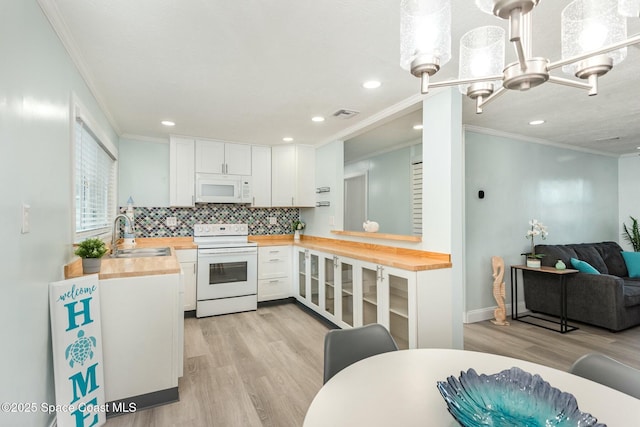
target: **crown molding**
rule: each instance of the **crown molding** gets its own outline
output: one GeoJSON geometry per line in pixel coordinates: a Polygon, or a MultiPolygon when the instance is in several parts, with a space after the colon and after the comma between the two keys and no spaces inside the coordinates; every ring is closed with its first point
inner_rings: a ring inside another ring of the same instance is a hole
{"type": "Polygon", "coordinates": [[[500,137],[508,138],[526,142],[549,146],[587,153],[611,157],[618,158],[621,156],[610,153],[576,146],[572,145],[554,142],[538,138],[529,137],[521,135],[470,125],[463,125],[463,132],[467,131],[500,137]]]}
{"type": "Polygon", "coordinates": [[[120,135],[121,131],[110,111],[104,99],[98,90],[91,73],[86,65],[86,62],[77,46],[71,33],[62,16],[55,0],[37,0],[38,4],[65,48],[76,68],[87,85],[89,90],[96,100],[103,113],[106,117],[109,123],[117,134],[120,135]]]}

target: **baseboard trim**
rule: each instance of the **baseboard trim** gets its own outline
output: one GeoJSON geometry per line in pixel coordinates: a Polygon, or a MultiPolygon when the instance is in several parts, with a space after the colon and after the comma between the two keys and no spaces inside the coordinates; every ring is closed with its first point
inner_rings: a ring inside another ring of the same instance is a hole
{"type": "Polygon", "coordinates": [[[340,327],[323,316],[294,298],[294,303],[302,310],[309,314],[317,320],[322,323],[330,329],[342,329],[340,327]]]}
{"type": "Polygon", "coordinates": [[[258,308],[262,307],[266,307],[278,305],[287,304],[296,302],[296,301],[295,297],[286,297],[286,298],[271,300],[263,301],[259,301],[257,304],[258,308]]]}
{"type": "MultiPolygon", "coordinates": [[[[494,318],[494,310],[498,307],[496,306],[479,309],[471,310],[464,313],[463,320],[464,323],[474,323],[489,320],[494,318]]],[[[526,307],[524,302],[519,302],[517,307],[518,309],[518,314],[525,314],[529,312],[526,307]]],[[[506,307],[505,307],[508,317],[511,316],[511,304],[506,304],[506,307]]]]}
{"type": "Polygon", "coordinates": [[[158,391],[136,396],[109,402],[107,402],[107,406],[108,410],[106,414],[107,418],[124,414],[138,411],[143,409],[147,409],[169,403],[179,401],[179,394],[178,387],[174,387],[167,389],[158,391]]]}

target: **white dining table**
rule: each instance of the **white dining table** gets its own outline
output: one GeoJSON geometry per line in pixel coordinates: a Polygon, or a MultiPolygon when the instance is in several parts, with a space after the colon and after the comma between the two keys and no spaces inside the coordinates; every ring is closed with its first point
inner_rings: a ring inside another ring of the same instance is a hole
{"type": "Polygon", "coordinates": [[[454,427],[459,425],[448,411],[446,403],[437,388],[437,381],[445,381],[450,376],[459,377],[461,372],[473,368],[479,374],[493,374],[516,366],[532,374],[538,374],[552,386],[575,396],[580,410],[589,413],[609,427],[640,427],[640,400],[600,384],[566,372],[522,360],[486,353],[448,349],[414,349],[385,353],[361,360],[339,372],[322,387],[313,400],[305,416],[304,427],[375,426],[409,427],[413,426],[454,427]]]}

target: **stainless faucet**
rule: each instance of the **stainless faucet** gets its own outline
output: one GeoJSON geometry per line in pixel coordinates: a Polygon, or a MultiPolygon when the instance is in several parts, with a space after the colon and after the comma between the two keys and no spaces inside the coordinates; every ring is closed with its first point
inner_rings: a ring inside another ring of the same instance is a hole
{"type": "Polygon", "coordinates": [[[128,225],[131,232],[134,235],[135,231],[134,225],[130,218],[126,215],[122,214],[118,214],[114,219],[114,222],[112,232],[111,253],[111,257],[115,257],[118,251],[117,246],[118,234],[116,230],[119,223],[119,218],[124,218],[126,222],[126,226],[128,225]]]}

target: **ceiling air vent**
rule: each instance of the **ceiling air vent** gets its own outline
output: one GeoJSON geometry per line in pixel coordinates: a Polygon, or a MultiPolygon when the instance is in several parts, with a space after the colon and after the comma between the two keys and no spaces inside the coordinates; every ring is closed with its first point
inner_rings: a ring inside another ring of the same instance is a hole
{"type": "Polygon", "coordinates": [[[344,119],[348,119],[358,114],[359,114],[359,112],[354,110],[342,109],[341,109],[332,114],[335,118],[336,117],[344,119]]]}

